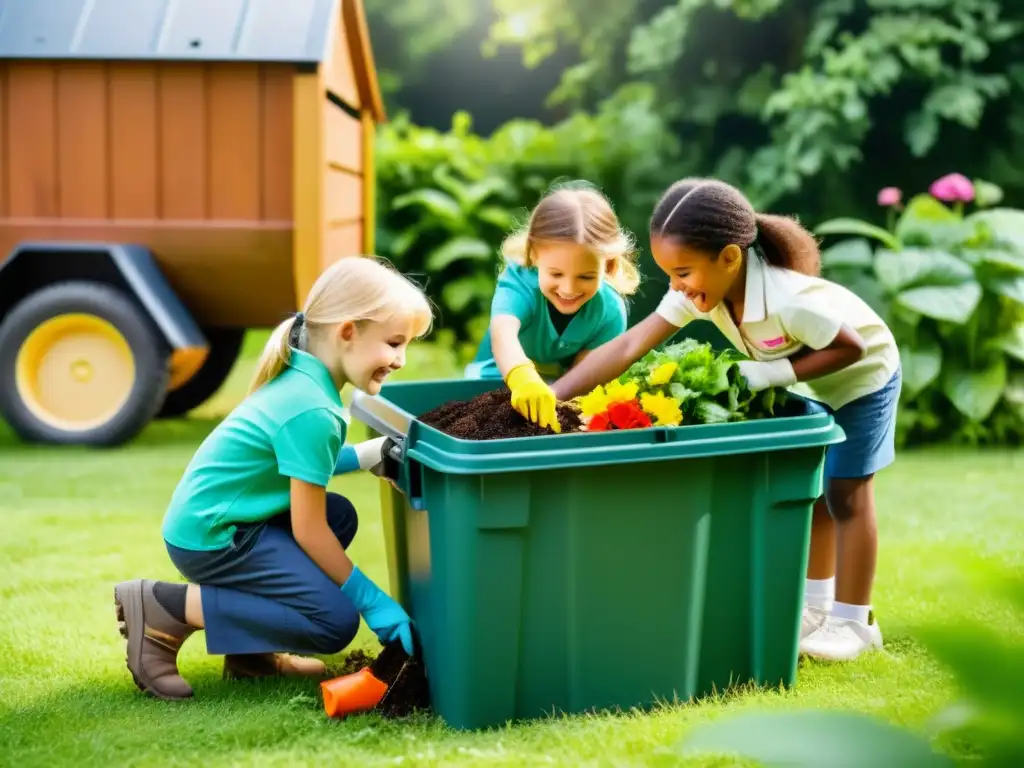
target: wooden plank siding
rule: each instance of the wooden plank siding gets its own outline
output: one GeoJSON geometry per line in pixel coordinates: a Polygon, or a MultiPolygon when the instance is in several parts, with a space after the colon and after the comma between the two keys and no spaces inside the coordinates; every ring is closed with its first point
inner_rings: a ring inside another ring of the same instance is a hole
{"type": "Polygon", "coordinates": [[[301,302],[318,275],[339,258],[367,253],[364,227],[365,181],[364,173],[364,129],[360,117],[354,117],[336,102],[328,85],[329,68],[323,67],[318,71],[297,75],[293,117],[296,140],[294,145],[295,265],[295,282],[297,301],[301,302]]]}
{"type": "Polygon", "coordinates": [[[0,217],[290,221],[292,72],[285,66],[238,64],[95,62],[0,62],[0,217]]]}
{"type": "Polygon", "coordinates": [[[9,197],[4,215],[11,217],[59,217],[57,151],[56,78],[54,68],[44,63],[27,62],[6,67],[6,145],[3,153],[9,197]]]}
{"type": "Polygon", "coordinates": [[[151,248],[169,281],[201,323],[246,326],[274,325],[301,303],[320,270],[338,258],[367,252],[366,208],[373,196],[367,193],[367,130],[373,128],[353,113],[360,101],[346,30],[338,16],[332,56],[313,72],[299,72],[289,65],[236,62],[0,61],[0,261],[25,240],[82,240],[143,243],[151,248]]]}
{"type": "Polygon", "coordinates": [[[325,97],[323,75],[318,71],[295,74],[293,87],[294,93],[292,116],[293,130],[293,201],[294,219],[293,242],[293,277],[296,306],[302,307],[309,290],[321,271],[324,236],[324,124],[322,119],[316,119],[322,114],[321,107],[325,97]]]}
{"type": "Polygon", "coordinates": [[[150,246],[169,280],[201,322],[246,325],[274,324],[296,303],[292,273],[293,187],[293,68],[285,65],[242,63],[23,61],[0,61],[0,261],[23,239],[77,239],[142,242],[150,246]]]}
{"type": "Polygon", "coordinates": [[[361,124],[359,118],[353,117],[332,101],[325,100],[322,107],[325,136],[325,161],[336,169],[359,175],[363,173],[363,168],[361,124]]]}
{"type": "Polygon", "coordinates": [[[348,41],[348,32],[344,15],[341,11],[341,6],[345,3],[337,3],[332,20],[331,54],[329,60],[325,61],[322,66],[325,87],[354,109],[362,108],[352,58],[352,53],[348,41]]]}
{"type": "Polygon", "coordinates": [[[163,191],[156,179],[162,180],[161,169],[166,166],[166,145],[162,145],[160,126],[161,104],[158,87],[159,72],[152,66],[144,63],[134,64],[125,63],[107,70],[109,135],[111,147],[116,147],[110,158],[110,178],[117,180],[109,190],[109,212],[112,219],[154,219],[167,218],[168,210],[162,209],[163,191]]]}
{"type": "Polygon", "coordinates": [[[328,226],[324,240],[325,265],[333,262],[340,258],[364,254],[363,244],[363,225],[361,219],[351,223],[328,226]]]}
{"type": "Polygon", "coordinates": [[[323,195],[324,226],[326,231],[321,258],[321,269],[342,257],[365,253],[363,234],[364,206],[363,145],[364,141],[362,125],[358,117],[353,117],[328,98],[324,103],[324,137],[325,143],[323,195]]]}

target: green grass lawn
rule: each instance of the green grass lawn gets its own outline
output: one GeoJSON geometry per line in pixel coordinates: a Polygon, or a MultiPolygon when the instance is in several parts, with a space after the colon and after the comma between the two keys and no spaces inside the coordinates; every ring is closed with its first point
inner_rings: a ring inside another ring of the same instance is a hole
{"type": "MultiPolygon", "coordinates": [[[[244,393],[250,362],[243,362],[221,393],[190,420],[152,425],[132,446],[107,452],[22,446],[0,425],[0,765],[276,765],[678,765],[673,746],[691,725],[745,708],[851,708],[919,729],[955,695],[950,678],[912,639],[911,629],[922,622],[979,619],[1024,637],[1020,626],[1000,608],[963,588],[960,570],[979,559],[1018,569],[1024,548],[1019,502],[1024,452],[975,452],[945,448],[905,454],[879,479],[880,559],[875,602],[887,649],[855,663],[835,665],[802,662],[794,690],[734,693],[716,701],[667,707],[651,712],[553,718],[488,732],[457,734],[431,718],[399,724],[368,716],[332,723],[323,716],[314,685],[298,682],[222,683],[219,658],[206,657],[201,634],[186,643],[179,665],[197,693],[191,702],[170,704],[146,698],[131,684],[114,615],[111,589],[117,581],[135,577],[177,579],[158,534],[165,503],[196,446],[222,413],[244,393]]],[[[387,584],[375,477],[336,479],[333,487],[351,497],[360,511],[360,533],[352,549],[353,558],[382,585],[387,584]]],[[[401,377],[453,375],[457,366],[437,347],[423,345],[412,350],[410,366],[401,377]]],[[[621,657],[641,652],[640,631],[631,632],[624,616],[621,657]]],[[[376,643],[364,624],[355,645],[372,648],[376,643]]]]}

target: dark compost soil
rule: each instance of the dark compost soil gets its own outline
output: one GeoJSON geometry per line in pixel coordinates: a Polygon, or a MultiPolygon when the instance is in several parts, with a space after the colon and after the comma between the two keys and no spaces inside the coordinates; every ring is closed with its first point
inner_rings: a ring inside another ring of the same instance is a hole
{"type": "Polygon", "coordinates": [[[373,662],[375,658],[360,649],[356,649],[348,654],[345,658],[341,667],[335,670],[332,669],[332,674],[339,677],[356,673],[365,667],[370,666],[373,662]]]}
{"type": "Polygon", "coordinates": [[[376,708],[384,717],[399,718],[409,715],[416,711],[428,711],[430,707],[429,687],[421,655],[410,657],[405,653],[400,641],[395,641],[385,647],[371,666],[371,672],[380,680],[388,684],[389,688],[376,708]]]}
{"type": "MultiPolygon", "coordinates": [[[[510,401],[510,391],[503,387],[482,394],[469,400],[451,401],[420,416],[419,421],[456,438],[472,440],[483,440],[540,436],[555,434],[549,429],[540,427],[526,419],[513,408],[510,401]]],[[[581,425],[580,414],[569,403],[559,403],[556,407],[557,416],[563,433],[579,431],[581,425]]]]}
{"type": "Polygon", "coordinates": [[[387,718],[402,718],[419,711],[430,711],[429,687],[421,656],[408,657],[399,640],[386,645],[375,659],[362,650],[355,650],[348,655],[337,675],[341,676],[355,673],[368,666],[376,678],[389,686],[384,696],[373,710],[387,718]]]}

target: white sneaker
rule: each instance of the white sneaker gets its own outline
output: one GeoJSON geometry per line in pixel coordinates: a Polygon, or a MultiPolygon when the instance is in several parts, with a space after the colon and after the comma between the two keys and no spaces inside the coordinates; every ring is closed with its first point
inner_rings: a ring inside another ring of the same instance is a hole
{"type": "Polygon", "coordinates": [[[832,661],[845,661],[854,659],[865,651],[881,648],[883,643],[881,631],[871,612],[867,624],[856,621],[828,615],[822,626],[800,641],[800,652],[814,658],[832,661]]]}
{"type": "Polygon", "coordinates": [[[829,615],[828,611],[811,606],[805,604],[803,610],[801,628],[799,637],[801,641],[807,637],[822,626],[829,615]]]}

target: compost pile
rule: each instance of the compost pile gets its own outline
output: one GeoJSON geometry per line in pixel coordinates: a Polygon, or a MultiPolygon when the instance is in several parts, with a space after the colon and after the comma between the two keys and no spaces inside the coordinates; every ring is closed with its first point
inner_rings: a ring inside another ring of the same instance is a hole
{"type": "MultiPolygon", "coordinates": [[[[526,419],[512,407],[508,388],[499,388],[482,394],[469,400],[449,402],[420,416],[420,421],[453,437],[472,440],[484,440],[541,436],[554,434],[550,429],[542,428],[526,419]]],[[[582,425],[579,411],[575,405],[568,403],[558,403],[556,410],[562,433],[578,432],[582,425]]]]}
{"type": "Polygon", "coordinates": [[[347,656],[339,675],[353,674],[368,666],[374,677],[388,685],[388,690],[373,710],[387,718],[403,718],[420,711],[430,711],[429,687],[422,659],[419,654],[409,658],[402,647],[401,642],[396,640],[385,647],[375,659],[362,650],[355,650],[347,656]]]}

